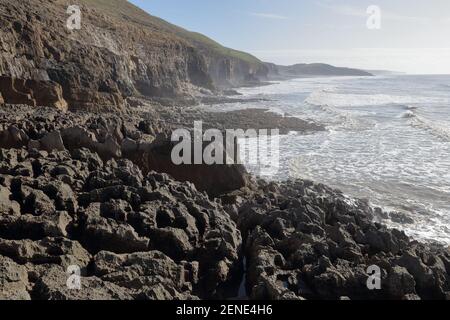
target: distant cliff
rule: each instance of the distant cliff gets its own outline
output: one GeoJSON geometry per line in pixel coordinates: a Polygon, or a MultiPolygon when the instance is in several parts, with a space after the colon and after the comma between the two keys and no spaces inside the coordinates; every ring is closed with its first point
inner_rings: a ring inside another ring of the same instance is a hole
{"type": "Polygon", "coordinates": [[[271,63],[265,63],[265,64],[269,71],[268,75],[269,79],[274,80],[278,80],[290,78],[302,77],[325,76],[373,76],[372,74],[366,71],[356,69],[346,68],[337,67],[326,64],[317,63],[311,64],[298,64],[287,66],[278,65],[271,63]]]}
{"type": "Polygon", "coordinates": [[[64,0],[0,0],[0,75],[11,79],[3,81],[9,85],[0,90],[4,97],[18,97],[22,100],[36,101],[33,96],[37,94],[27,88],[15,88],[16,79],[31,79],[45,82],[56,92],[62,91],[63,98],[72,109],[108,110],[121,108],[125,97],[138,94],[151,97],[168,97],[185,96],[200,88],[213,89],[219,86],[236,86],[255,81],[267,75],[267,67],[253,56],[226,48],[204,36],[190,32],[152,16],[124,0],[74,0],[69,3],[64,0]],[[69,15],[66,11],[69,5],[80,5],[82,15],[81,29],[71,31],[65,26],[69,15]]]}

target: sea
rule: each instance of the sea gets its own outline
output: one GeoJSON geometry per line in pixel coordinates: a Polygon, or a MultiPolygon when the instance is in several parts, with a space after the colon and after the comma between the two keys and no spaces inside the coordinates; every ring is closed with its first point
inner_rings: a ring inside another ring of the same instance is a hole
{"type": "MultiPolygon", "coordinates": [[[[238,89],[244,100],[249,98],[249,102],[229,103],[208,107],[220,112],[248,108],[262,108],[290,117],[296,117],[321,124],[325,127],[326,131],[307,134],[290,133],[279,137],[279,170],[265,171],[262,177],[273,180],[283,180],[299,178],[320,182],[340,190],[349,196],[368,200],[374,206],[380,207],[388,212],[397,212],[408,218],[406,223],[397,219],[382,221],[389,226],[400,229],[419,241],[436,241],[450,245],[450,75],[387,75],[389,76],[305,78],[270,83],[266,86],[238,89]]],[[[261,175],[248,163],[248,170],[261,175]]]]}

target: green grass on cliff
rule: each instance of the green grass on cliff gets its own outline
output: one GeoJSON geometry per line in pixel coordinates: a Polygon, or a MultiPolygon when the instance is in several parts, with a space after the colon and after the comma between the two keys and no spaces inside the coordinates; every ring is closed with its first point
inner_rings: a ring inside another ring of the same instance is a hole
{"type": "Polygon", "coordinates": [[[109,15],[115,16],[152,29],[174,34],[181,38],[190,42],[201,49],[220,55],[239,59],[255,66],[262,64],[260,60],[250,54],[224,47],[215,41],[199,33],[189,31],[177,26],[157,17],[151,15],[134,5],[125,0],[79,0],[80,2],[104,12],[109,15]]]}

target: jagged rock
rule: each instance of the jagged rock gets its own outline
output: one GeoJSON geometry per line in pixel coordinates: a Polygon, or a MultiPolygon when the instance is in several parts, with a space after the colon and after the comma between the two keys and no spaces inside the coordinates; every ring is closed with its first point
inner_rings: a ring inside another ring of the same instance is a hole
{"type": "Polygon", "coordinates": [[[98,153],[101,157],[105,159],[116,158],[120,158],[122,154],[122,150],[121,147],[115,139],[110,135],[109,134],[106,138],[104,143],[95,143],[94,146],[94,151],[98,152],[98,153]]]}
{"type": "Polygon", "coordinates": [[[185,231],[179,229],[167,227],[168,228],[150,228],[148,232],[150,239],[153,239],[151,243],[152,247],[156,248],[166,254],[178,260],[182,259],[184,257],[192,255],[193,247],[188,236],[185,231]]]}
{"type": "Polygon", "coordinates": [[[16,216],[20,214],[20,206],[16,201],[12,201],[11,198],[11,193],[9,189],[0,185],[0,217],[9,215],[16,216]]]}
{"type": "Polygon", "coordinates": [[[25,132],[21,129],[20,129],[15,125],[10,125],[6,130],[0,131],[0,147],[5,148],[19,148],[25,145],[27,145],[29,138],[25,132]]]}
{"type": "Polygon", "coordinates": [[[414,247],[422,253],[422,259],[406,250],[411,249],[411,242],[405,234],[397,230],[389,230],[371,221],[373,210],[362,202],[350,203],[343,201],[341,194],[324,186],[297,181],[289,181],[281,184],[276,188],[262,181],[258,183],[260,192],[239,206],[238,224],[242,232],[249,235],[246,240],[247,274],[247,287],[252,297],[261,299],[296,298],[301,297],[311,299],[338,299],[343,296],[352,299],[396,299],[435,298],[443,299],[448,286],[445,262],[441,258],[425,255],[426,249],[414,247]],[[374,265],[380,267],[382,274],[382,291],[368,290],[366,284],[368,277],[367,268],[374,265]]]}
{"type": "Polygon", "coordinates": [[[29,289],[28,276],[26,268],[16,263],[11,259],[0,255],[0,300],[32,300],[28,291],[29,289]]]}
{"type": "Polygon", "coordinates": [[[60,85],[52,81],[42,81],[19,79],[6,76],[0,76],[0,91],[4,97],[4,102],[11,104],[24,104],[32,107],[41,106],[46,106],[55,108],[62,111],[67,111],[67,104],[62,95],[62,89],[60,85]]]}
{"type": "Polygon", "coordinates": [[[65,149],[64,143],[62,139],[61,135],[59,131],[53,131],[53,132],[46,134],[40,141],[40,146],[45,150],[50,152],[54,150],[60,151],[64,151],[65,149]]]}
{"type": "MultiPolygon", "coordinates": [[[[75,195],[71,187],[67,184],[61,181],[43,181],[38,185],[45,193],[48,197],[54,201],[55,206],[56,210],[67,211],[71,214],[73,214],[77,211],[78,207],[78,203],[75,195]]],[[[75,177],[69,174],[65,174],[64,176],[75,177]]]]}
{"type": "Polygon", "coordinates": [[[432,298],[434,299],[438,298],[440,299],[444,298],[446,289],[448,285],[447,274],[444,265],[440,268],[430,268],[423,262],[421,258],[417,256],[411,251],[406,251],[402,256],[395,260],[398,265],[404,267],[414,278],[417,285],[416,289],[418,294],[423,296],[428,299],[432,298]]]}
{"type": "Polygon", "coordinates": [[[36,101],[36,105],[41,106],[45,106],[52,107],[64,112],[68,110],[68,104],[64,99],[61,85],[55,82],[51,81],[46,81],[26,80],[25,86],[29,89],[32,94],[33,99],[36,101]]]}
{"type": "Polygon", "coordinates": [[[408,296],[412,295],[416,295],[416,291],[415,289],[416,283],[413,276],[408,273],[407,269],[402,267],[396,266],[389,272],[386,282],[387,282],[386,289],[391,297],[394,299],[401,299],[408,296]]]}
{"type": "Polygon", "coordinates": [[[99,168],[103,167],[103,162],[99,156],[95,153],[91,152],[89,149],[85,148],[76,148],[71,152],[71,156],[75,159],[81,161],[86,164],[89,169],[89,170],[93,171],[99,168]]]}
{"type": "Polygon", "coordinates": [[[44,273],[38,279],[35,285],[34,293],[39,299],[46,300],[129,300],[133,299],[133,296],[129,294],[127,290],[110,282],[104,281],[96,277],[81,277],[80,279],[81,289],[73,288],[69,288],[67,284],[70,274],[67,273],[66,269],[57,266],[53,266],[44,273]]]}
{"type": "Polygon", "coordinates": [[[100,203],[92,203],[86,210],[81,219],[80,234],[81,232],[81,243],[91,251],[95,253],[104,250],[119,253],[129,253],[143,251],[148,251],[149,247],[149,239],[139,236],[131,226],[123,222],[119,222],[110,218],[105,218],[101,216],[100,203]]]}
{"type": "Polygon", "coordinates": [[[68,237],[67,229],[72,220],[67,212],[61,211],[63,212],[58,212],[36,216],[28,214],[18,215],[0,215],[0,237],[8,239],[14,239],[18,240],[27,238],[28,239],[39,240],[48,237],[68,237]]]}
{"type": "Polygon", "coordinates": [[[21,79],[17,79],[10,77],[4,76],[0,76],[0,91],[6,103],[13,104],[23,104],[31,106],[36,108],[36,101],[32,98],[32,94],[25,84],[26,80],[21,79]]]}
{"type": "MultiPolygon", "coordinates": [[[[62,113],[56,110],[7,105],[0,109],[0,132],[7,133],[10,146],[0,150],[0,254],[27,268],[28,278],[25,292],[20,280],[13,284],[20,296],[46,299],[117,298],[150,299],[215,299],[233,296],[228,290],[237,290],[242,276],[242,257],[246,258],[246,287],[250,298],[271,299],[446,299],[449,289],[450,253],[440,246],[413,242],[402,232],[385,228],[372,220],[388,215],[369,206],[367,202],[345,197],[342,193],[309,181],[298,180],[279,183],[251,182],[250,187],[224,194],[219,200],[197,189],[192,182],[177,182],[169,175],[155,172],[124,152],[121,158],[103,154],[100,158],[98,146],[109,140],[117,143],[111,150],[121,149],[133,140],[137,144],[138,156],[150,151],[165,140],[156,140],[143,146],[145,134],[133,132],[141,120],[131,113],[127,115],[76,113],[62,113]],[[85,290],[74,292],[66,290],[67,266],[80,266],[85,290]],[[67,151],[40,151],[42,137],[58,131],[67,151]],[[367,290],[367,268],[373,265],[380,266],[382,273],[382,290],[367,290]],[[26,149],[31,140],[39,142],[39,146],[26,149]]],[[[152,119],[147,121],[155,131],[169,131],[170,126],[152,119]]],[[[217,167],[225,176],[228,169],[217,167]]]]}
{"type": "Polygon", "coordinates": [[[71,265],[76,265],[83,269],[87,267],[91,259],[89,254],[78,242],[62,238],[46,238],[38,241],[27,240],[8,240],[0,239],[0,255],[8,257],[20,264],[32,263],[33,264],[56,264],[66,268],[71,265]]]}
{"type": "Polygon", "coordinates": [[[63,140],[64,145],[71,150],[85,148],[91,150],[98,141],[97,140],[94,134],[90,132],[86,129],[79,126],[74,127],[66,128],[61,131],[61,136],[63,140]]]}
{"type": "Polygon", "coordinates": [[[153,251],[142,253],[127,254],[119,255],[104,251],[99,253],[95,257],[95,274],[103,280],[114,283],[122,287],[129,289],[133,294],[141,299],[156,299],[169,300],[178,299],[183,300],[197,298],[192,295],[193,288],[198,282],[198,262],[185,262],[178,264],[160,252],[153,251]]]}
{"type": "Polygon", "coordinates": [[[35,190],[27,187],[22,187],[26,195],[24,199],[23,210],[24,211],[33,215],[49,215],[53,214],[56,210],[53,202],[43,191],[39,190],[35,190]]]}

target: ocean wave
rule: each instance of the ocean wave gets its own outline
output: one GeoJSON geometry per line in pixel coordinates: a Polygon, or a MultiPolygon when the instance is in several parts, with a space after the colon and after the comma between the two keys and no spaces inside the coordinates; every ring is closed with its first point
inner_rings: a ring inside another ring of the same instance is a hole
{"type": "Polygon", "coordinates": [[[417,110],[418,108],[417,106],[407,105],[408,104],[402,105],[404,104],[399,104],[398,107],[404,110],[408,110],[410,111],[417,110]]]}
{"type": "Polygon", "coordinates": [[[402,115],[402,118],[409,119],[411,119],[417,117],[417,115],[411,110],[410,110],[406,112],[402,115]]]}
{"type": "Polygon", "coordinates": [[[319,97],[332,96],[336,96],[335,90],[337,89],[334,87],[329,88],[323,89],[315,91],[305,100],[305,103],[312,106],[317,108],[323,112],[327,117],[331,117],[331,124],[340,128],[351,130],[364,130],[373,127],[375,124],[369,120],[356,117],[354,113],[348,112],[339,108],[339,105],[337,106],[330,103],[322,103],[325,102],[329,102],[319,97]]]}
{"type": "Polygon", "coordinates": [[[424,117],[419,115],[412,110],[408,110],[410,111],[405,112],[402,117],[406,119],[410,119],[410,123],[413,127],[425,130],[436,137],[441,139],[447,142],[450,142],[450,128],[442,124],[441,124],[434,120],[430,120],[424,117]]]}
{"type": "Polygon", "coordinates": [[[424,103],[449,103],[449,100],[445,98],[438,98],[415,96],[402,96],[383,94],[347,94],[336,92],[336,90],[326,88],[328,89],[323,89],[314,91],[309,95],[305,102],[311,105],[319,106],[346,107],[377,106],[390,105],[396,105],[405,106],[409,108],[414,108],[411,104],[424,103]]]}

